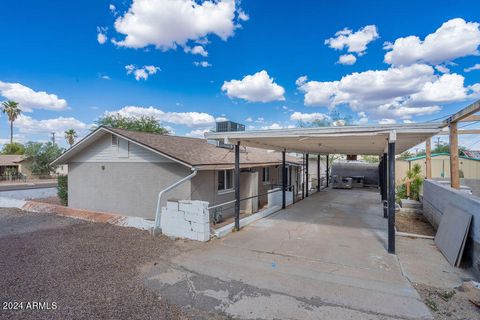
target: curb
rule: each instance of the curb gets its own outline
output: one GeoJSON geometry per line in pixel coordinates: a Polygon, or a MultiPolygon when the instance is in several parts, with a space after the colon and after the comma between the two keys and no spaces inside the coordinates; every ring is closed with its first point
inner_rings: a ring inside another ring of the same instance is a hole
{"type": "Polygon", "coordinates": [[[151,230],[154,225],[154,221],[147,220],[139,217],[130,217],[112,213],[100,212],[61,206],[61,205],[50,204],[26,200],[28,201],[17,201],[10,207],[16,207],[23,210],[28,211],[42,213],[52,213],[61,216],[93,222],[104,223],[125,227],[132,227],[143,230],[151,230]]]}

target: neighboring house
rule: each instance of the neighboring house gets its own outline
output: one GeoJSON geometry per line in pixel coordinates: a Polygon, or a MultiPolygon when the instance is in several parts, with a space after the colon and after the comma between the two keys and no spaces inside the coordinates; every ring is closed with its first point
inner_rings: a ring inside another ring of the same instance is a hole
{"type": "MultiPolygon", "coordinates": [[[[459,157],[459,168],[461,171],[461,178],[474,179],[480,179],[480,152],[476,151],[464,151],[459,157]]],[[[439,153],[431,155],[432,174],[432,178],[450,178],[450,157],[449,153],[439,153]]],[[[396,160],[396,176],[397,180],[405,177],[407,170],[415,164],[420,164],[424,176],[426,173],[426,155],[414,157],[404,160],[396,160]]]]}
{"type": "MultiPolygon", "coordinates": [[[[196,176],[165,194],[161,205],[164,206],[168,199],[209,201],[210,206],[234,200],[234,149],[217,146],[203,139],[137,132],[110,128],[101,126],[80,141],[52,163],[56,165],[68,164],[68,174],[69,206],[97,211],[118,213],[123,215],[154,219],[158,193],[170,185],[189,175],[193,169],[197,170],[196,176]]],[[[241,156],[240,194],[242,198],[264,193],[281,184],[281,153],[252,148],[241,148],[241,156]]],[[[299,166],[296,158],[287,157],[287,185],[294,185],[297,190],[300,184],[299,166]]],[[[254,212],[267,205],[267,194],[249,201],[242,201],[241,210],[245,212],[254,212]]],[[[225,208],[224,216],[233,214],[233,207],[225,208]]]]}
{"type": "Polygon", "coordinates": [[[30,161],[22,155],[0,155],[0,176],[2,180],[11,178],[11,177],[19,174],[20,172],[24,176],[28,177],[32,175],[28,165],[30,161]]]}

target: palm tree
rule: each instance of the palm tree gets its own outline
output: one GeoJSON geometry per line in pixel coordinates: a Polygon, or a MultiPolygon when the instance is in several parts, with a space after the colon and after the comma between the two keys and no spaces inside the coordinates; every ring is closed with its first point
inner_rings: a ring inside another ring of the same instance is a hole
{"type": "Polygon", "coordinates": [[[70,146],[71,146],[75,143],[75,139],[77,136],[77,134],[75,130],[74,129],[70,129],[65,131],[65,138],[70,146]]]}
{"type": "Polygon", "coordinates": [[[20,110],[19,105],[17,102],[9,100],[10,101],[5,101],[1,104],[3,105],[3,110],[2,110],[4,114],[7,114],[9,122],[10,122],[10,134],[11,132],[10,140],[10,144],[14,143],[13,142],[13,124],[14,122],[18,117],[21,113],[21,108],[20,110]]]}

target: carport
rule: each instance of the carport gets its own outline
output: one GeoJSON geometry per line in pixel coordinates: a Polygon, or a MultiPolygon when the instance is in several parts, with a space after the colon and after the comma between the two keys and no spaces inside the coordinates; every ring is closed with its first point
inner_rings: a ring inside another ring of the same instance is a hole
{"type": "MultiPolygon", "coordinates": [[[[240,230],[240,146],[247,146],[283,152],[282,179],[282,209],[286,207],[286,195],[287,186],[285,157],[286,153],[291,152],[303,153],[308,160],[309,153],[327,157],[331,154],[360,155],[375,155],[380,156],[379,174],[380,178],[379,184],[382,202],[384,206],[384,217],[388,219],[388,253],[395,253],[395,156],[425,141],[440,132],[445,125],[441,122],[392,125],[301,128],[289,129],[205,133],[208,140],[218,140],[235,146],[235,229],[240,230]]],[[[327,162],[327,182],[328,180],[328,160],[327,162]]]]}

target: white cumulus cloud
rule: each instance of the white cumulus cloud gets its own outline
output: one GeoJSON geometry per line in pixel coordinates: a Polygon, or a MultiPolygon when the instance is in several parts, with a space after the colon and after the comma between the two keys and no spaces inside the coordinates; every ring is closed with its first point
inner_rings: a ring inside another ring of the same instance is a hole
{"type": "Polygon", "coordinates": [[[480,64],[476,64],[472,66],[464,69],[464,72],[470,72],[476,70],[480,70],[480,64]]]}
{"type": "Polygon", "coordinates": [[[345,54],[340,56],[338,62],[339,64],[348,65],[354,65],[357,60],[357,58],[352,54],[345,54]]]}
{"type": "Polygon", "coordinates": [[[38,120],[26,115],[22,114],[18,118],[15,123],[15,127],[19,130],[20,133],[33,134],[48,134],[52,132],[56,132],[57,136],[62,137],[64,132],[69,129],[75,129],[80,135],[86,134],[90,126],[79,120],[72,117],[61,117],[49,119],[38,120]]]}
{"type": "Polygon", "coordinates": [[[331,118],[327,115],[322,113],[307,113],[295,112],[290,116],[290,120],[294,121],[309,122],[328,120],[331,118]]]}
{"type": "Polygon", "coordinates": [[[263,102],[280,101],[285,100],[284,95],[285,91],[283,87],[274,82],[273,78],[268,75],[267,71],[263,70],[252,75],[247,75],[241,80],[237,80],[225,81],[221,89],[231,98],[239,98],[251,102],[263,102]]]}
{"type": "Polygon", "coordinates": [[[475,98],[479,94],[480,84],[476,84],[469,86],[464,86],[464,77],[457,74],[448,74],[436,75],[433,67],[423,64],[416,64],[406,67],[391,67],[386,70],[371,70],[363,72],[357,72],[344,76],[340,80],[323,82],[317,81],[310,81],[304,76],[297,79],[296,83],[300,91],[304,93],[304,104],[308,106],[321,106],[333,108],[339,105],[348,105],[354,112],[364,112],[379,117],[390,118],[394,117],[409,118],[416,115],[425,115],[437,112],[442,108],[438,105],[462,101],[475,98]]]}
{"type": "Polygon", "coordinates": [[[200,56],[207,57],[208,55],[208,51],[205,50],[204,47],[200,46],[201,45],[197,45],[192,48],[191,48],[187,46],[184,50],[185,52],[197,55],[202,55],[200,56]]]}
{"type": "Polygon", "coordinates": [[[395,124],[396,122],[396,120],[395,119],[385,118],[378,121],[379,124],[387,124],[387,125],[391,124],[395,124]]]}
{"type": "Polygon", "coordinates": [[[194,61],[193,63],[195,66],[205,68],[213,66],[207,61],[194,61]]]}
{"type": "Polygon", "coordinates": [[[247,15],[237,7],[235,0],[206,1],[200,2],[192,0],[133,0],[127,12],[115,20],[114,27],[117,32],[124,35],[123,39],[114,41],[115,45],[132,48],[142,48],[152,45],[161,50],[174,49],[178,46],[186,47],[189,41],[200,43],[206,42],[206,38],[212,34],[217,36],[223,40],[226,40],[233,35],[235,30],[238,26],[238,20],[246,20],[247,15]]]}
{"type": "Polygon", "coordinates": [[[131,64],[130,65],[126,65],[125,67],[127,74],[133,74],[136,80],[138,81],[142,79],[147,80],[149,76],[154,74],[161,70],[159,67],[151,65],[147,65],[140,68],[137,68],[135,65],[131,64]]]}
{"type": "Polygon", "coordinates": [[[346,48],[348,52],[360,54],[363,54],[366,50],[369,43],[379,38],[379,34],[375,25],[368,25],[354,32],[350,29],[346,28],[335,33],[335,37],[330,38],[325,40],[325,44],[334,49],[338,50],[342,50],[346,48]]]}
{"type": "Polygon", "coordinates": [[[97,27],[97,40],[99,44],[104,44],[108,39],[106,33],[108,29],[109,28],[103,27],[97,27]]]}
{"type": "Polygon", "coordinates": [[[118,113],[125,116],[139,117],[144,116],[149,116],[153,117],[159,121],[163,123],[167,123],[180,125],[184,125],[188,127],[195,127],[202,126],[204,127],[212,125],[215,123],[215,117],[207,113],[201,112],[166,112],[152,106],[148,107],[130,106],[126,106],[121,109],[116,111],[107,111],[106,114],[113,114],[118,113]]]}
{"type": "Polygon", "coordinates": [[[42,109],[59,111],[67,109],[67,101],[58,97],[57,95],[48,93],[44,91],[35,91],[32,89],[19,83],[9,83],[0,81],[0,95],[10,100],[17,101],[24,112],[30,112],[34,109],[42,109]]]}
{"type": "Polygon", "coordinates": [[[398,66],[401,65],[409,65],[417,63],[426,63],[435,65],[447,61],[451,61],[457,58],[472,55],[478,55],[478,48],[480,44],[480,24],[475,22],[467,22],[459,17],[445,22],[435,32],[427,35],[423,41],[417,36],[413,35],[396,39],[394,43],[386,43],[384,47],[388,51],[385,55],[384,59],[387,63],[398,66]]]}

